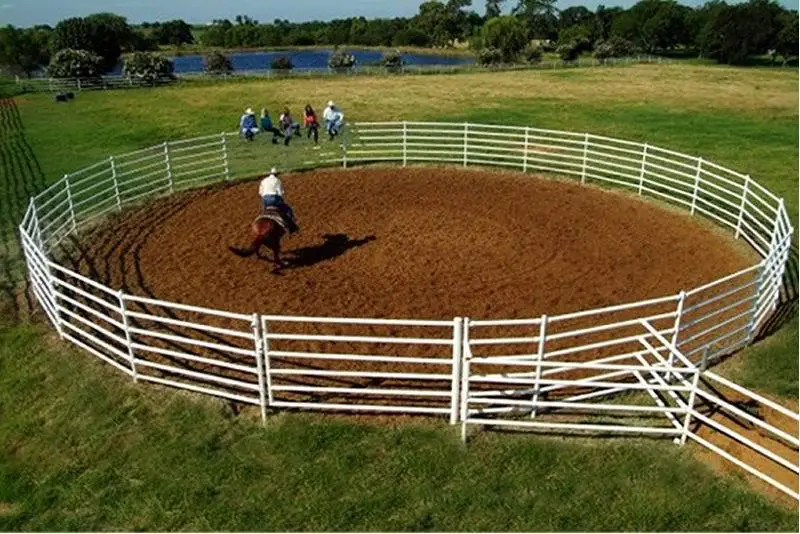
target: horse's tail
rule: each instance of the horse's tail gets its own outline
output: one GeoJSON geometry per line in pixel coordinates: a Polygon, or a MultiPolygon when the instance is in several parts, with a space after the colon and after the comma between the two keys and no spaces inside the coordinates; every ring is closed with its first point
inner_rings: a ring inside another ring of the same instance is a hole
{"type": "Polygon", "coordinates": [[[241,257],[248,257],[255,253],[258,249],[261,243],[261,237],[259,236],[254,239],[250,246],[244,249],[239,248],[231,246],[228,247],[230,251],[237,255],[241,257]]]}

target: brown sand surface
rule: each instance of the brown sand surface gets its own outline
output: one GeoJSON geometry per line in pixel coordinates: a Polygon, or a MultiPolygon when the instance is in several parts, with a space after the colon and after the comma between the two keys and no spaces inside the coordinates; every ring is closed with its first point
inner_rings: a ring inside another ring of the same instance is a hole
{"type": "Polygon", "coordinates": [[[291,265],[282,275],[271,275],[272,265],[264,259],[235,257],[227,246],[249,244],[249,225],[259,208],[258,181],[178,194],[117,216],[87,240],[81,270],[134,294],[239,312],[360,317],[449,319],[458,315],[474,318],[517,318],[570,312],[672,294],[733,272],[755,262],[739,246],[708,225],[698,225],[696,218],[618,193],[513,173],[427,168],[399,169],[366,169],[322,171],[284,176],[287,197],[298,216],[303,231],[283,240],[285,256],[291,265]]]}

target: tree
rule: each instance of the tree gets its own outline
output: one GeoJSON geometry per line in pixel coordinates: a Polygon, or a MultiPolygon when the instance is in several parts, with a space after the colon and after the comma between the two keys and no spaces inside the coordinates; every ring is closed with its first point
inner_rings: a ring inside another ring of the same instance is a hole
{"type": "Polygon", "coordinates": [[[173,78],[174,63],[168,59],[158,54],[147,52],[134,52],[125,58],[123,69],[124,74],[133,78],[137,78],[149,83],[154,83],[173,78]]]}
{"type": "Polygon", "coordinates": [[[219,75],[228,74],[234,71],[234,68],[230,59],[230,58],[219,52],[211,52],[204,57],[204,70],[210,74],[215,75],[219,75]]]}
{"type": "Polygon", "coordinates": [[[791,57],[797,57],[800,46],[800,41],[798,35],[798,16],[797,12],[791,11],[786,11],[779,16],[778,21],[780,28],[776,36],[775,47],[776,52],[782,56],[782,62],[784,66],[791,57]]]}
{"type": "Polygon", "coordinates": [[[626,38],[645,51],[651,53],[657,50],[667,50],[681,44],[690,44],[692,40],[689,34],[687,23],[687,11],[691,9],[678,4],[673,0],[641,0],[631,8],[615,18],[612,27],[612,34],[626,38]]]}
{"type": "Polygon", "coordinates": [[[607,40],[596,43],[594,52],[594,56],[599,59],[603,59],[629,56],[634,50],[633,44],[629,41],[619,36],[612,36],[607,40]]]}
{"type": "Polygon", "coordinates": [[[777,4],[768,0],[751,0],[746,3],[729,6],[725,6],[718,11],[715,18],[710,24],[710,30],[708,34],[708,47],[709,55],[719,61],[731,64],[742,63],[750,56],[765,53],[777,43],[779,33],[781,29],[780,18],[784,10],[777,4]]]}
{"type": "Polygon", "coordinates": [[[48,73],[51,77],[60,78],[69,78],[90,79],[97,78],[102,72],[102,58],[98,55],[90,51],[85,50],[67,49],[60,50],[54,54],[48,67],[48,73]]]}
{"type": "Polygon", "coordinates": [[[123,48],[129,46],[133,39],[133,33],[125,18],[109,13],[101,13],[82,18],[78,17],[63,20],[57,24],[53,32],[52,43],[52,50],[56,52],[66,48],[88,50],[102,57],[102,69],[109,70],[117,64],[123,48]]]}
{"type": "Polygon", "coordinates": [[[501,16],[490,19],[484,26],[482,33],[482,46],[485,48],[493,48],[499,50],[501,54],[503,62],[508,63],[516,61],[528,42],[526,29],[524,23],[516,17],[510,16],[501,16]]]}
{"type": "Polygon", "coordinates": [[[485,19],[488,20],[500,16],[501,12],[501,6],[504,0],[486,0],[485,5],[485,19]]]}
{"type": "Polygon", "coordinates": [[[355,55],[349,53],[345,50],[341,50],[335,49],[328,60],[328,67],[340,72],[352,70],[356,63],[355,55]]]}
{"type": "Polygon", "coordinates": [[[555,0],[519,0],[517,5],[513,8],[512,13],[522,19],[527,26],[529,39],[554,39],[557,35],[557,30],[558,18],[556,14],[555,0]]]}
{"type": "Polygon", "coordinates": [[[4,28],[0,28],[0,64],[13,73],[23,74],[29,77],[33,73],[49,62],[48,38],[48,32],[44,30],[29,29],[23,30],[9,25],[4,28]]]}
{"type": "Polygon", "coordinates": [[[178,46],[184,44],[190,44],[194,43],[194,38],[191,26],[182,20],[176,19],[161,24],[154,30],[153,35],[159,44],[178,46]]]}
{"type": "Polygon", "coordinates": [[[583,6],[572,6],[560,11],[558,23],[559,29],[563,29],[580,25],[590,25],[594,17],[593,13],[590,10],[583,6]]]}

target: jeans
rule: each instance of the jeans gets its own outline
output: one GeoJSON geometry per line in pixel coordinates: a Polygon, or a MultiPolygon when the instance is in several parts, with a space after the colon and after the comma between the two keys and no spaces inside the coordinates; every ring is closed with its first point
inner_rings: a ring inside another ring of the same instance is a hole
{"type": "Polygon", "coordinates": [[[272,133],[273,135],[272,142],[273,144],[277,144],[277,138],[280,137],[284,137],[283,133],[281,133],[278,129],[274,127],[269,127],[271,128],[264,128],[265,133],[272,133]]]}
{"type": "Polygon", "coordinates": [[[266,195],[262,197],[263,201],[263,208],[272,207],[276,207],[282,211],[291,221],[294,221],[294,214],[292,208],[288,204],[284,202],[283,198],[279,195],[266,195]]]}
{"type": "Polygon", "coordinates": [[[326,129],[328,134],[332,137],[336,136],[339,132],[342,125],[340,120],[326,120],[326,129]]]}
{"type": "Polygon", "coordinates": [[[319,125],[315,123],[316,124],[311,124],[307,126],[307,138],[311,139],[312,134],[314,139],[315,144],[318,143],[319,131],[319,125]]]}

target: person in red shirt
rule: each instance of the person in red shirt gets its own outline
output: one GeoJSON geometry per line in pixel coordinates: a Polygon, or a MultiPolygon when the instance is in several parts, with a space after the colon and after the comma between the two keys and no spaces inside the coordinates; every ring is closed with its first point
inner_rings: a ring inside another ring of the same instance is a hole
{"type": "Polygon", "coordinates": [[[317,119],[316,115],[312,107],[308,103],[304,110],[304,123],[307,129],[307,138],[309,138],[313,135],[315,145],[318,145],[319,129],[319,123],[317,119]]]}

